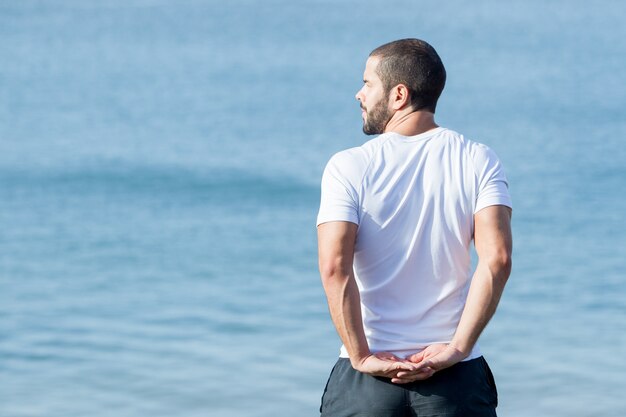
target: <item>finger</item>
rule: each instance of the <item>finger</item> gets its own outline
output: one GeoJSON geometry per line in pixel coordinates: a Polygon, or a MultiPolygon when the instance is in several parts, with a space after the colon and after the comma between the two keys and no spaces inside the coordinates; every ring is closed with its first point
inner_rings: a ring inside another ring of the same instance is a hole
{"type": "Polygon", "coordinates": [[[376,368],[370,368],[369,373],[379,376],[383,376],[391,378],[395,376],[399,372],[407,372],[413,370],[413,365],[408,363],[400,362],[391,362],[381,361],[382,363],[380,367],[376,368]]]}
{"type": "Polygon", "coordinates": [[[433,361],[430,359],[428,359],[416,364],[416,371],[422,371],[426,369],[434,369],[433,365],[433,361]]]}
{"type": "Polygon", "coordinates": [[[423,372],[418,374],[414,374],[401,377],[397,376],[390,379],[392,383],[401,384],[405,384],[417,381],[424,380],[429,378],[435,373],[434,370],[430,370],[427,372],[423,372]]]}
{"type": "Polygon", "coordinates": [[[421,362],[424,358],[424,351],[422,351],[408,357],[407,359],[412,362],[416,363],[421,362]]]}
{"type": "Polygon", "coordinates": [[[410,371],[417,371],[417,369],[416,365],[410,362],[406,361],[403,361],[394,363],[395,367],[394,369],[397,371],[403,371],[401,370],[410,371]]]}
{"type": "Polygon", "coordinates": [[[423,379],[433,374],[435,370],[431,368],[427,368],[417,371],[399,371],[392,377],[400,379],[423,379]]]}
{"type": "Polygon", "coordinates": [[[426,369],[424,370],[400,370],[396,372],[394,376],[396,376],[400,378],[409,378],[419,374],[426,373],[430,371],[430,369],[426,369]]]}
{"type": "Polygon", "coordinates": [[[407,363],[410,362],[393,354],[388,352],[381,352],[374,355],[377,359],[388,362],[394,362],[407,363]]]}
{"type": "Polygon", "coordinates": [[[410,379],[392,378],[391,377],[391,382],[395,384],[407,384],[415,381],[416,380],[410,379]]]}
{"type": "Polygon", "coordinates": [[[433,373],[435,372],[435,369],[428,367],[427,368],[423,368],[418,370],[410,370],[412,371],[405,370],[401,370],[396,373],[396,375],[400,378],[410,378],[410,377],[423,375],[433,373]]]}
{"type": "Polygon", "coordinates": [[[456,362],[445,352],[440,352],[440,353],[428,359],[424,363],[425,365],[435,370],[440,370],[449,367],[451,364],[456,362]]]}
{"type": "Polygon", "coordinates": [[[418,381],[427,379],[429,377],[422,377],[416,378],[418,377],[414,378],[392,378],[391,381],[392,383],[397,384],[407,384],[418,381]]]}

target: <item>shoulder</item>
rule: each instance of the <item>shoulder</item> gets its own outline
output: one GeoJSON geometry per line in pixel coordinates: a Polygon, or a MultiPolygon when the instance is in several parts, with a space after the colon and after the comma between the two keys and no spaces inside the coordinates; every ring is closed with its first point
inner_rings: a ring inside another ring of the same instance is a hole
{"type": "Polygon", "coordinates": [[[386,133],[378,136],[366,142],[360,146],[351,148],[338,152],[331,157],[329,163],[359,163],[368,162],[394,134],[390,133],[386,133]]]}
{"type": "Polygon", "coordinates": [[[443,128],[440,132],[437,133],[437,139],[436,143],[440,143],[449,146],[457,147],[462,149],[466,151],[472,151],[473,147],[481,144],[467,138],[462,134],[456,131],[447,128],[443,128]]]}
{"type": "Polygon", "coordinates": [[[490,147],[483,143],[467,138],[463,135],[455,131],[446,128],[441,134],[446,138],[445,142],[450,145],[460,147],[470,158],[475,166],[489,165],[497,162],[498,158],[495,152],[490,147]]]}
{"type": "Polygon", "coordinates": [[[383,134],[369,141],[360,146],[343,150],[334,154],[328,162],[325,169],[325,173],[332,173],[356,181],[360,180],[367,169],[373,157],[377,154],[387,141],[391,138],[391,134],[383,134]]]}
{"type": "Polygon", "coordinates": [[[488,146],[482,143],[471,141],[467,141],[469,142],[467,148],[469,154],[475,167],[479,171],[493,167],[500,164],[499,158],[495,152],[488,146]]]}
{"type": "Polygon", "coordinates": [[[438,146],[446,148],[447,152],[451,152],[460,156],[462,161],[469,169],[467,172],[474,176],[480,183],[487,179],[494,177],[504,176],[502,165],[498,156],[490,147],[485,144],[466,137],[464,135],[449,129],[445,129],[439,133],[439,138],[436,142],[438,146]]]}

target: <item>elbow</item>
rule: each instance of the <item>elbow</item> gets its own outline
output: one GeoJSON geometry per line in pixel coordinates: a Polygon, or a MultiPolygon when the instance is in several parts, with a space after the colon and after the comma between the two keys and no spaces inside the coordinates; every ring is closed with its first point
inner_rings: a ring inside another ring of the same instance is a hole
{"type": "Polygon", "coordinates": [[[494,277],[500,280],[504,283],[508,280],[512,270],[512,254],[508,251],[502,251],[502,252],[495,254],[489,258],[488,264],[490,269],[493,273],[494,277]]]}
{"type": "Polygon", "coordinates": [[[335,275],[337,272],[337,267],[334,263],[330,262],[320,262],[319,264],[320,274],[321,279],[322,277],[322,282],[325,282],[335,275]]]}
{"type": "Polygon", "coordinates": [[[479,257],[479,263],[490,272],[489,273],[493,280],[499,281],[504,284],[507,281],[512,269],[512,252],[511,247],[502,246],[500,247],[490,248],[490,250],[484,250],[478,253],[479,257]]]}
{"type": "Polygon", "coordinates": [[[501,263],[501,268],[503,276],[503,281],[507,281],[511,273],[512,269],[512,260],[511,256],[507,256],[509,257],[501,263]]]}
{"type": "Polygon", "coordinates": [[[331,261],[321,262],[320,260],[319,268],[322,284],[326,287],[341,280],[349,277],[351,271],[348,271],[347,268],[342,265],[340,261],[331,261]]]}

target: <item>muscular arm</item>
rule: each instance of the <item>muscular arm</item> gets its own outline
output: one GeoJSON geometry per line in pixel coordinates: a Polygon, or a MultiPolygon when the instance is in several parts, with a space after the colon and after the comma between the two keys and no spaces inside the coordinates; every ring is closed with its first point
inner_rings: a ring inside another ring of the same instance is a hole
{"type": "Polygon", "coordinates": [[[318,236],[319,268],[323,286],[326,294],[331,317],[336,329],[350,356],[353,366],[370,355],[362,324],[359,292],[353,274],[353,259],[357,225],[349,222],[329,222],[318,226],[318,236]]]}
{"type": "Polygon", "coordinates": [[[475,214],[475,233],[474,238],[478,261],[462,316],[453,339],[450,345],[461,352],[467,357],[471,351],[481,333],[495,312],[511,270],[512,236],[510,224],[511,216],[511,209],[505,206],[489,206],[475,214]]]}
{"type": "Polygon", "coordinates": [[[365,336],[362,321],[359,291],[355,279],[353,271],[353,260],[357,229],[357,225],[349,222],[328,222],[318,226],[319,267],[323,286],[326,294],[331,317],[337,331],[348,352],[352,366],[359,371],[373,375],[393,377],[399,369],[414,370],[416,366],[386,353],[372,355],[365,336]]]}
{"type": "MultiPolygon", "coordinates": [[[[511,217],[511,209],[505,206],[488,206],[475,214],[475,230],[474,237],[476,250],[479,260],[472,281],[464,309],[452,341],[447,345],[434,345],[420,353],[412,356],[410,360],[419,363],[419,369],[437,371],[453,365],[469,356],[480,335],[495,312],[511,270],[512,238],[510,223],[511,217]]],[[[408,382],[422,378],[411,372],[400,372],[398,376],[398,382],[408,382]]]]}

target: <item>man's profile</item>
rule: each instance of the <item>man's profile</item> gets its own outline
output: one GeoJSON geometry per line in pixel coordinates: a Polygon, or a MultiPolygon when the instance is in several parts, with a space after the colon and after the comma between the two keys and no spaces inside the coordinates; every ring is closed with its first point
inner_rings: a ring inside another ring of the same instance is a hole
{"type": "Polygon", "coordinates": [[[332,320],[343,343],[338,361],[332,371],[322,397],[321,416],[496,416],[497,396],[495,382],[476,342],[495,311],[511,269],[512,236],[510,227],[511,204],[506,177],[497,156],[487,147],[435,123],[434,115],[439,97],[445,85],[446,72],[439,56],[429,43],[416,39],[403,39],[377,47],[367,59],[362,87],[356,96],[362,109],[363,132],[378,136],[362,145],[335,154],[327,164],[322,180],[321,202],[317,220],[320,272],[332,320]],[[471,271],[470,248],[473,239],[478,257],[476,269],[471,271]]]}

